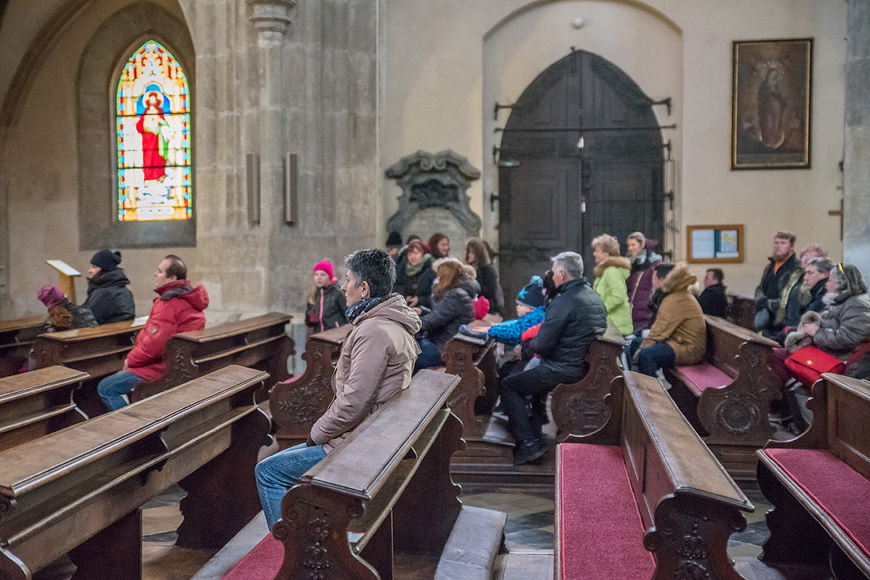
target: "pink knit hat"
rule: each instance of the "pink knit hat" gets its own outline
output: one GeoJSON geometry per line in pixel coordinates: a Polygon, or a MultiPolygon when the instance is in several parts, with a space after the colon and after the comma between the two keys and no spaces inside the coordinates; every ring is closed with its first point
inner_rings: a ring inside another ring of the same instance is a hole
{"type": "Polygon", "coordinates": [[[332,282],[336,281],[334,274],[334,267],[332,263],[326,260],[324,260],[317,263],[314,267],[313,272],[322,271],[327,274],[332,282]]]}
{"type": "Polygon", "coordinates": [[[65,299],[65,295],[61,288],[55,285],[45,285],[38,291],[38,298],[49,310],[61,303],[65,299]]]}

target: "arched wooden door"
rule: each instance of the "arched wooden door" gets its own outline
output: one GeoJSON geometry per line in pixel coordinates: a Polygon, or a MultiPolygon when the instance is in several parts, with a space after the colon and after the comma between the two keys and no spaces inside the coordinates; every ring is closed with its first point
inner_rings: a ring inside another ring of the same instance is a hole
{"type": "Polygon", "coordinates": [[[578,50],[549,67],[530,84],[512,108],[502,138],[499,155],[499,265],[506,298],[506,314],[510,315],[516,294],[534,274],[542,274],[550,267],[549,257],[566,250],[582,253],[589,281],[593,278],[591,239],[605,232],[618,237],[624,253],[626,235],[638,229],[650,237],[661,241],[664,231],[663,184],[664,159],[661,132],[652,109],[652,102],[629,76],[604,58],[578,50]]]}

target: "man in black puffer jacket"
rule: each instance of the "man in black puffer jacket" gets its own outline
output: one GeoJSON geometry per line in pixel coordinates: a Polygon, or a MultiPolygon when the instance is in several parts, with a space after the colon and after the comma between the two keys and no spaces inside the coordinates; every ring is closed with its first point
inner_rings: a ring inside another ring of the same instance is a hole
{"type": "Polygon", "coordinates": [[[558,293],[545,308],[545,317],[536,336],[529,342],[529,349],[542,360],[537,367],[505,378],[501,384],[501,400],[511,428],[517,440],[515,463],[522,464],[537,460],[546,453],[546,444],[542,434],[540,417],[528,408],[526,396],[544,397],[560,383],[574,383],[584,376],[588,369],[585,358],[592,341],[605,333],[607,326],[607,313],[601,298],[584,278],[582,256],[573,252],[563,252],[552,259],[553,278],[558,293]]]}
{"type": "Polygon", "coordinates": [[[87,273],[88,283],[87,298],[82,306],[91,310],[98,324],[105,324],[135,319],[135,305],[133,295],[127,287],[130,283],[122,269],[118,267],[121,261],[121,253],[102,249],[93,256],[87,273]]]}

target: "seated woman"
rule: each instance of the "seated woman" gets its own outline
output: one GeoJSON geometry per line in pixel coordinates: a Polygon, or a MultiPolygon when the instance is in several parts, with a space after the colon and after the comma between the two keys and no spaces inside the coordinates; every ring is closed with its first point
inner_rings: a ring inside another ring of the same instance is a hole
{"type": "Polygon", "coordinates": [[[656,240],[647,240],[642,232],[636,231],[629,235],[626,242],[627,255],[631,261],[631,274],[626,282],[631,308],[634,331],[639,334],[643,331],[650,329],[655,317],[655,312],[649,304],[653,293],[652,282],[654,275],[654,267],[662,263],[662,256],[654,252],[657,245],[656,240]]]}
{"type": "Polygon", "coordinates": [[[429,288],[420,288],[420,282],[432,265],[432,258],[429,254],[429,249],[421,240],[411,240],[404,256],[400,260],[396,270],[396,277],[395,292],[405,296],[407,304],[412,307],[419,305],[419,295],[428,296],[429,288]]]}
{"type": "Polygon", "coordinates": [[[96,319],[89,308],[72,303],[60,288],[55,285],[45,285],[38,291],[38,299],[48,308],[48,315],[44,327],[44,332],[49,333],[74,329],[93,327],[98,325],[96,319]]]}
{"type": "Polygon", "coordinates": [[[637,338],[631,347],[638,372],[655,377],[658,369],[672,367],[676,365],[690,365],[702,363],[706,349],[706,325],[704,315],[697,300],[689,288],[696,283],[697,277],[690,272],[687,263],[681,262],[675,265],[663,264],[656,266],[653,281],[654,288],[662,290],[664,294],[656,319],[647,337],[643,339],[637,338]]]}
{"type": "Polygon", "coordinates": [[[433,295],[433,305],[431,310],[423,308],[422,325],[420,344],[421,352],[414,370],[437,367],[444,364],[442,356],[444,347],[448,341],[456,335],[461,325],[470,323],[475,320],[473,298],[462,282],[464,271],[461,263],[453,260],[446,260],[437,269],[437,282],[433,295]]]}
{"type": "Polygon", "coordinates": [[[384,250],[357,250],[346,258],[347,274],[342,288],[348,304],[347,317],[353,328],[343,344],[332,380],[335,397],[327,410],[313,426],[307,442],[281,451],[261,461],[255,468],[256,483],[268,526],[272,528],[281,517],[281,502],[288,489],[299,482],[301,476],[321,460],[366,417],[397,392],[409,386],[415,359],[419,350],[413,335],[420,330],[420,319],[400,295],[391,292],[395,278],[395,263],[384,250]]]}
{"type": "Polygon", "coordinates": [[[867,293],[867,287],[859,270],[855,266],[847,264],[839,264],[829,275],[826,285],[827,293],[824,300],[828,306],[821,312],[821,321],[817,324],[812,323],[803,325],[802,329],[805,335],[812,338],[812,344],[827,353],[836,357],[845,363],[856,349],[870,337],[870,298],[867,293]]]}
{"type": "Polygon", "coordinates": [[[619,243],[615,237],[605,234],[592,239],[593,254],[596,264],[594,269],[595,279],[593,288],[601,297],[607,311],[608,317],[616,326],[623,336],[628,337],[633,334],[633,326],[632,313],[627,290],[626,282],[631,272],[631,260],[620,256],[619,243]]]}
{"type": "Polygon", "coordinates": [[[480,286],[480,294],[488,300],[490,304],[489,312],[495,314],[500,314],[500,310],[498,298],[498,279],[485,243],[481,238],[471,238],[467,241],[466,248],[466,263],[474,267],[476,271],[476,279],[480,286]]]}

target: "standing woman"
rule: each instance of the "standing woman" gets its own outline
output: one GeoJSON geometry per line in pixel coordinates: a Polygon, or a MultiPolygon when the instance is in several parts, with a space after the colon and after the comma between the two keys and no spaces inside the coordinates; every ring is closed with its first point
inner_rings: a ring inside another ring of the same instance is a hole
{"type": "Polygon", "coordinates": [[[346,258],[347,274],[342,288],[348,304],[347,315],[353,328],[342,346],[331,382],[335,397],[325,413],[313,425],[307,442],[278,452],[257,464],[255,471],[256,483],[267,523],[271,530],[280,519],[282,500],[290,488],[299,482],[302,475],[326,456],[366,417],[375,411],[393,395],[409,386],[415,360],[419,350],[413,335],[420,330],[420,319],[400,295],[391,292],[395,278],[395,264],[389,255],[380,249],[357,250],[346,258]]]}
{"type": "Polygon", "coordinates": [[[498,285],[497,276],[484,242],[479,238],[470,238],[466,245],[466,263],[474,267],[477,273],[477,280],[481,289],[480,294],[489,301],[490,305],[489,312],[495,314],[499,314],[500,310],[497,297],[498,291],[498,285]]]}
{"type": "Polygon", "coordinates": [[[653,293],[653,280],[655,267],[661,263],[662,257],[650,248],[655,244],[653,240],[647,240],[642,232],[636,231],[629,235],[627,241],[627,255],[631,262],[631,273],[626,283],[630,303],[632,307],[632,318],[635,332],[639,333],[643,330],[650,328],[655,318],[655,313],[649,304],[653,293]]]}
{"type": "Polygon", "coordinates": [[[442,354],[446,343],[457,334],[461,325],[471,323],[475,319],[473,299],[463,282],[463,265],[456,260],[447,260],[439,265],[437,272],[438,281],[433,294],[433,308],[423,310],[420,346],[422,350],[414,370],[437,367],[444,364],[442,354]]]}
{"type": "Polygon", "coordinates": [[[317,263],[313,271],[313,279],[315,286],[307,298],[306,325],[318,332],[322,332],[327,329],[341,326],[348,323],[345,313],[347,307],[344,296],[334,275],[334,268],[331,262],[325,260],[317,263]]]}
{"type": "Polygon", "coordinates": [[[416,239],[409,242],[407,250],[398,265],[396,273],[396,282],[394,291],[404,296],[409,306],[413,307],[418,305],[420,291],[418,287],[423,276],[431,266],[433,260],[429,253],[429,248],[421,241],[416,239]]]}
{"type": "Polygon", "coordinates": [[[620,256],[619,243],[615,237],[604,234],[592,239],[593,254],[596,264],[594,269],[595,279],[593,288],[601,297],[607,311],[608,319],[612,320],[622,335],[628,337],[633,334],[634,330],[626,283],[631,271],[631,263],[629,259],[620,256]]]}

